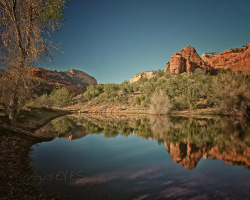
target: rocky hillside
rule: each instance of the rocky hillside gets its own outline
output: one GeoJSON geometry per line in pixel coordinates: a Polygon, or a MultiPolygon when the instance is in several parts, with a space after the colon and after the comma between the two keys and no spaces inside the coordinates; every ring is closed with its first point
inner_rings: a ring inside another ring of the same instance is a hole
{"type": "MultiPolygon", "coordinates": [[[[209,72],[214,75],[218,69],[225,69],[229,68],[234,71],[241,71],[245,74],[250,75],[250,43],[240,48],[229,49],[221,53],[212,52],[210,53],[203,53],[201,57],[199,56],[194,47],[188,46],[184,48],[177,53],[174,53],[170,60],[167,64],[164,70],[165,73],[180,74],[185,72],[190,73],[194,72],[198,68],[203,69],[206,73],[209,72]]],[[[155,77],[157,71],[150,71],[146,72],[142,72],[135,75],[130,79],[130,83],[136,82],[141,78],[145,77],[151,79],[149,78],[155,77]]]]}
{"type": "Polygon", "coordinates": [[[96,79],[93,77],[82,71],[73,69],[70,69],[67,71],[46,70],[41,68],[35,68],[31,71],[32,75],[33,75],[39,79],[40,79],[40,84],[39,93],[42,93],[46,91],[50,91],[54,89],[54,88],[58,88],[65,87],[73,92],[73,93],[78,94],[82,93],[86,91],[87,86],[92,85],[96,85],[97,83],[96,79]]]}
{"type": "Polygon", "coordinates": [[[204,54],[203,53],[202,58],[205,62],[207,64],[215,68],[216,69],[225,69],[229,68],[234,71],[239,71],[239,70],[246,74],[250,75],[250,44],[248,44],[240,48],[230,49],[229,49],[218,54],[204,54]],[[206,55],[211,55],[209,56],[206,55]]]}

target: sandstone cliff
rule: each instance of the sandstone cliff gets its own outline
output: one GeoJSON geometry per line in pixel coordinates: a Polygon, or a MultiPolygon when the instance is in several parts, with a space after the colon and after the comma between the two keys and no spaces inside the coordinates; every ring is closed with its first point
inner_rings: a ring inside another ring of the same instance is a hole
{"type": "Polygon", "coordinates": [[[212,68],[202,60],[193,47],[189,46],[188,46],[184,48],[178,53],[176,53],[172,56],[169,65],[167,62],[167,65],[164,70],[164,72],[167,72],[169,67],[171,68],[169,69],[171,74],[179,74],[185,72],[192,73],[195,69],[200,68],[201,68],[206,72],[212,71],[212,68]]]}
{"type": "Polygon", "coordinates": [[[250,44],[248,44],[240,48],[230,49],[229,49],[221,53],[212,55],[213,56],[206,56],[210,54],[203,54],[202,58],[205,62],[207,64],[211,66],[216,69],[225,69],[229,68],[234,71],[239,71],[239,70],[246,74],[250,75],[250,44]]]}
{"type": "Polygon", "coordinates": [[[56,70],[47,70],[40,68],[35,68],[31,70],[31,74],[36,77],[40,79],[41,84],[38,93],[40,93],[47,92],[53,90],[54,88],[58,88],[65,87],[70,90],[74,93],[77,94],[84,93],[86,90],[87,86],[92,85],[96,85],[97,83],[96,79],[86,73],[79,70],[69,69],[71,70],[65,71],[61,71],[57,72],[56,70]]]}

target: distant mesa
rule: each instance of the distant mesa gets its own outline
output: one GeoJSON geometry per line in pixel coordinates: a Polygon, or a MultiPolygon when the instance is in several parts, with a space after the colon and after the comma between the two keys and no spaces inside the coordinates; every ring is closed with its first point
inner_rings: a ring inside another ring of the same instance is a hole
{"type": "Polygon", "coordinates": [[[59,88],[64,87],[70,90],[74,93],[77,94],[84,93],[86,90],[87,86],[92,85],[96,85],[97,83],[96,79],[93,77],[82,71],[73,69],[68,69],[70,70],[66,71],[46,70],[42,68],[34,68],[31,70],[31,74],[37,78],[41,79],[41,87],[38,89],[41,90],[41,93],[45,91],[51,91],[55,88],[59,88]]]}

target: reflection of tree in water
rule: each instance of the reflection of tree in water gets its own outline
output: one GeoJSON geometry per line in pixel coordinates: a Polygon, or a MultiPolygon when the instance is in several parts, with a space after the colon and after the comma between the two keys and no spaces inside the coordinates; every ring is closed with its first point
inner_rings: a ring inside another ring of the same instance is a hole
{"type": "Polygon", "coordinates": [[[73,124],[72,119],[71,119],[66,116],[62,116],[64,117],[61,117],[51,121],[52,126],[53,124],[54,132],[55,132],[59,135],[56,136],[64,135],[62,136],[66,136],[68,132],[69,133],[73,126],[73,124]]]}
{"type": "Polygon", "coordinates": [[[80,124],[77,119],[72,118],[67,116],[62,116],[64,117],[60,117],[53,120],[49,123],[43,127],[36,131],[36,134],[53,137],[63,137],[69,140],[76,139],[86,136],[86,131],[85,127],[80,124]]]}

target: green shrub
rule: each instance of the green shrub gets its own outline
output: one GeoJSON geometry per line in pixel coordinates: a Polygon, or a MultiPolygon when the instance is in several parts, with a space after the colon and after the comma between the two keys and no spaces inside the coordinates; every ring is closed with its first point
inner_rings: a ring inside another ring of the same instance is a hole
{"type": "Polygon", "coordinates": [[[73,97],[73,96],[69,90],[63,87],[64,88],[53,90],[52,93],[50,95],[51,100],[53,101],[55,105],[59,107],[63,107],[69,105],[69,104],[71,101],[73,97]]]}

